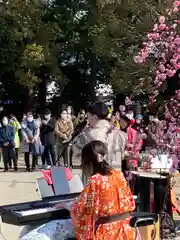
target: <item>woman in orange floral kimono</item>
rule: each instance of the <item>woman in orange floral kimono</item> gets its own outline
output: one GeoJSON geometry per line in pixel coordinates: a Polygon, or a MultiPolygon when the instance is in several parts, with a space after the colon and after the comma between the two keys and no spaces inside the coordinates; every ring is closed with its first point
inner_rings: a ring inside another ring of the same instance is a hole
{"type": "Polygon", "coordinates": [[[86,185],[79,198],[76,202],[70,205],[66,203],[59,204],[57,207],[70,209],[72,220],[71,225],[69,220],[58,220],[50,222],[44,226],[32,231],[20,240],[32,240],[41,239],[45,240],[68,239],[75,228],[76,238],[78,240],[134,240],[134,229],[129,226],[130,217],[129,216],[123,220],[104,224],[99,226],[95,235],[94,232],[94,221],[96,217],[103,216],[109,216],[115,214],[127,212],[131,212],[135,209],[135,205],[132,194],[122,173],[113,169],[106,161],[107,148],[106,148],[105,144],[100,141],[92,141],[83,148],[82,153],[82,169],[89,178],[89,183],[86,185]]]}
{"type": "Polygon", "coordinates": [[[134,240],[134,233],[133,229],[129,226],[129,222],[130,218],[112,223],[100,225],[96,232],[95,238],[93,238],[94,233],[93,224],[95,216],[106,216],[114,214],[134,211],[135,205],[132,194],[122,173],[118,171],[112,169],[105,161],[106,149],[105,145],[99,141],[93,141],[85,146],[82,152],[82,168],[86,173],[90,175],[89,182],[85,187],[80,197],[79,201],[72,206],[71,211],[72,220],[76,230],[76,236],[78,240],[90,240],[94,239],[99,240],[103,239],[114,240],[134,240]]]}

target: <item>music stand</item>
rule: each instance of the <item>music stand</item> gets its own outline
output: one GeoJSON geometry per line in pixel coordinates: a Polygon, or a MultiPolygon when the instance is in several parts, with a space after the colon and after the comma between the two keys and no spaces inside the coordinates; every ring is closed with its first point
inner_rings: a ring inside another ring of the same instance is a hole
{"type": "Polygon", "coordinates": [[[48,185],[48,184],[45,178],[43,177],[38,177],[40,178],[36,178],[36,183],[37,189],[41,199],[46,198],[44,197],[49,197],[54,196],[54,193],[51,185],[48,185]]]}

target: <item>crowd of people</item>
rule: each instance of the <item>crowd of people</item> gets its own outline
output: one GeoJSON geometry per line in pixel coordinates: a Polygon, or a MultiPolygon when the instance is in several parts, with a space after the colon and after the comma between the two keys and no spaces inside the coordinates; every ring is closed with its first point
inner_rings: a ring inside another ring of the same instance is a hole
{"type": "Polygon", "coordinates": [[[67,106],[69,107],[63,109],[60,115],[57,119],[51,115],[51,111],[47,109],[43,112],[42,116],[35,117],[33,113],[31,112],[24,114],[22,120],[19,122],[15,115],[10,114],[10,116],[3,116],[0,126],[0,147],[2,155],[4,166],[4,171],[7,172],[11,168],[13,162],[14,171],[18,171],[18,162],[19,152],[24,153],[24,159],[26,167],[27,172],[33,171],[40,167],[44,168],[55,164],[56,160],[61,153],[63,153],[64,160],[68,158],[67,151],[62,152],[67,146],[73,135],[75,128],[78,132],[78,128],[83,124],[86,117],[84,109],[80,111],[77,117],[73,116],[73,111],[71,106],[67,106]],[[42,166],[38,165],[38,158],[41,158],[42,166]],[[32,155],[32,160],[30,159],[32,155]]]}
{"type": "Polygon", "coordinates": [[[8,171],[9,168],[12,168],[12,162],[15,171],[18,171],[18,162],[19,152],[24,153],[24,158],[26,167],[26,171],[34,171],[39,167],[44,168],[55,165],[59,155],[63,160],[62,164],[70,164],[70,158],[79,156],[83,147],[92,139],[104,141],[108,139],[108,161],[115,166],[121,169],[127,166],[127,161],[122,161],[125,157],[131,158],[130,164],[135,170],[138,166],[138,159],[141,152],[150,149],[157,150],[161,146],[173,154],[173,167],[177,170],[180,154],[179,143],[180,125],[174,129],[173,135],[169,136],[164,125],[164,121],[160,121],[157,116],[150,115],[146,121],[141,113],[136,114],[131,110],[127,110],[126,107],[121,105],[117,111],[110,112],[108,107],[100,102],[90,106],[85,113],[84,109],[79,112],[77,117],[73,114],[73,110],[71,106],[63,109],[58,119],[53,117],[49,109],[46,109],[41,116],[35,117],[31,111],[23,115],[23,118],[20,122],[12,113],[9,117],[3,116],[0,129],[0,144],[4,166],[4,171],[8,171]],[[72,148],[68,151],[68,146],[71,141],[72,148]],[[41,158],[42,166],[38,163],[38,158],[41,158]],[[32,160],[29,159],[32,155],[32,160]]]}
{"type": "MultiPolygon", "coordinates": [[[[101,240],[106,238],[110,240],[134,240],[135,234],[135,230],[129,225],[131,212],[135,210],[135,203],[130,189],[124,176],[123,171],[132,168],[137,169],[139,164],[138,157],[142,150],[149,147],[153,150],[157,150],[160,145],[167,147],[175,153],[179,153],[179,148],[174,145],[171,148],[165,140],[164,137],[163,123],[155,116],[151,116],[148,125],[144,125],[143,116],[138,114],[134,120],[132,111],[126,112],[121,110],[111,115],[107,106],[101,102],[96,102],[88,107],[87,112],[87,124],[83,124],[82,131],[73,138],[72,149],[72,154],[77,157],[81,155],[81,160],[82,176],[84,184],[84,189],[77,200],[72,203],[61,203],[56,206],[58,208],[64,208],[69,210],[71,214],[71,219],[65,220],[61,219],[49,222],[40,226],[33,226],[33,228],[28,228],[21,234],[20,239],[25,240],[46,239],[50,240],[55,239],[66,239],[74,237],[78,240],[83,240],[92,239],[101,240]],[[96,231],[94,230],[95,222],[95,216],[109,216],[109,221],[105,224],[100,225],[96,231]],[[113,214],[126,214],[123,219],[113,221],[113,214]]],[[[68,130],[68,134],[64,133],[58,136],[66,140],[73,133],[68,130]]],[[[62,112],[61,118],[69,122],[66,112],[62,112]],[[65,113],[66,118],[63,117],[65,113]]],[[[179,127],[174,131],[175,137],[175,142],[179,135],[179,127]]],[[[47,126],[47,118],[41,121],[43,125],[47,126]]],[[[58,123],[55,123],[55,133],[58,123]]],[[[136,236],[136,239],[141,239],[140,236],[136,236]]],[[[40,133],[42,127],[40,124],[40,133]]],[[[50,154],[50,147],[48,151],[50,154]]],[[[44,147],[46,146],[43,141],[44,147]]]]}
{"type": "MultiPolygon", "coordinates": [[[[20,121],[12,114],[8,117],[6,116],[2,117],[0,128],[0,145],[4,166],[4,171],[8,171],[12,166],[13,162],[14,171],[18,171],[18,162],[19,152],[24,153],[24,159],[26,167],[26,172],[37,170],[38,166],[43,168],[54,165],[58,156],[62,153],[71,139],[74,132],[74,129],[79,127],[84,121],[85,117],[85,111],[81,110],[76,118],[73,114],[72,109],[70,106],[64,109],[63,109],[60,115],[57,119],[52,116],[50,110],[46,109],[41,116],[35,117],[33,113],[31,112],[24,114],[22,120],[20,121]],[[38,165],[38,158],[41,158],[42,166],[38,165]]],[[[63,157],[66,158],[66,151],[64,151],[63,157]]]]}

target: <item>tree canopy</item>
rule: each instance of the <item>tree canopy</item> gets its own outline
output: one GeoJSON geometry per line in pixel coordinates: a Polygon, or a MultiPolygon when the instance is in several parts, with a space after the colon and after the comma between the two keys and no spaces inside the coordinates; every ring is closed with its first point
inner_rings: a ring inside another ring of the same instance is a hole
{"type": "MultiPolygon", "coordinates": [[[[39,99],[35,96],[40,95],[43,103],[45,100],[45,90],[48,83],[54,81],[59,86],[62,102],[68,101],[75,105],[84,106],[93,96],[93,90],[97,82],[111,83],[116,93],[132,92],[136,94],[143,92],[144,82],[146,86],[151,86],[151,73],[149,76],[149,66],[153,66],[151,60],[148,65],[139,67],[134,61],[133,57],[138,51],[146,34],[153,26],[160,12],[164,13],[167,7],[173,1],[143,0],[136,1],[134,0],[97,0],[85,1],[79,0],[75,1],[67,0],[42,1],[38,0],[3,0],[0,4],[1,21],[0,24],[0,42],[1,46],[0,59],[0,80],[2,88],[1,98],[8,97],[10,94],[8,86],[14,84],[26,94],[19,94],[28,96],[26,103],[31,99],[27,107],[39,99]]],[[[16,97],[17,101],[22,101],[23,97],[20,98],[16,97]]]]}

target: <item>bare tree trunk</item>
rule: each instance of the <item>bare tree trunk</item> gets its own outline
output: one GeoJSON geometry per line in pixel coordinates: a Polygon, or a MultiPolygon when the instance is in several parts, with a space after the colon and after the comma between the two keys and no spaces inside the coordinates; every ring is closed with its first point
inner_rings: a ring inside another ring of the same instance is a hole
{"type": "Polygon", "coordinates": [[[24,92],[24,100],[23,107],[24,113],[27,113],[28,111],[32,111],[33,105],[33,91],[34,93],[33,89],[26,88],[24,92]]]}

